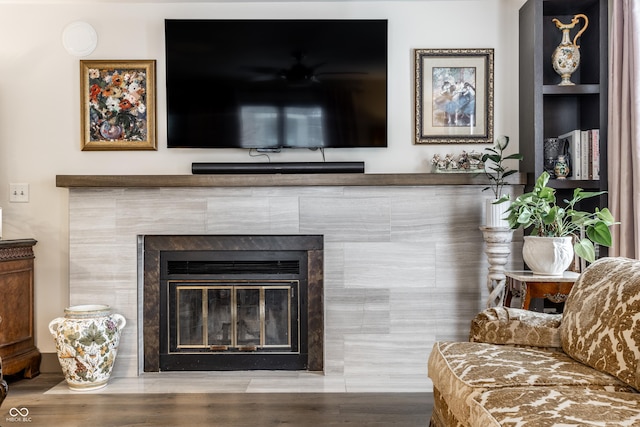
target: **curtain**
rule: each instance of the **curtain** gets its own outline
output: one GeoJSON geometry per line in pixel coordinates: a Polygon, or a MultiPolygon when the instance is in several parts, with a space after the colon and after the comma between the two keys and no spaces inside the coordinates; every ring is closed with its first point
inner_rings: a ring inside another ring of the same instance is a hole
{"type": "Polygon", "coordinates": [[[623,256],[636,259],[640,257],[640,69],[640,0],[612,0],[611,32],[610,39],[609,76],[608,153],[609,208],[620,225],[612,227],[613,237],[613,245],[609,251],[609,256],[623,256]]]}

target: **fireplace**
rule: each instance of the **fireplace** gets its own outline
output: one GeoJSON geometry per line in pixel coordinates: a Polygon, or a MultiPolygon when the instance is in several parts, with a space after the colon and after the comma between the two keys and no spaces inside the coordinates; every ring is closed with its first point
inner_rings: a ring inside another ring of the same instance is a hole
{"type": "Polygon", "coordinates": [[[222,251],[165,251],[161,252],[160,315],[160,370],[208,370],[275,369],[299,370],[307,368],[307,313],[299,308],[307,306],[307,251],[274,250],[266,251],[226,250],[222,251]]]}
{"type": "Polygon", "coordinates": [[[319,236],[174,235],[139,235],[139,256],[143,274],[143,348],[145,372],[197,370],[323,370],[323,237],[319,236]]]}

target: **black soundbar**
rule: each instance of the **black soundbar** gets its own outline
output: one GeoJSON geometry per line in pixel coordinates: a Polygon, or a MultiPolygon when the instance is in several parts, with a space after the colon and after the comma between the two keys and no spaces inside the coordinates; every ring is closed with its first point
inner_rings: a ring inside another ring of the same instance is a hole
{"type": "Polygon", "coordinates": [[[307,174],[342,173],[364,173],[364,162],[288,162],[284,163],[192,163],[192,174],[307,174]]]}

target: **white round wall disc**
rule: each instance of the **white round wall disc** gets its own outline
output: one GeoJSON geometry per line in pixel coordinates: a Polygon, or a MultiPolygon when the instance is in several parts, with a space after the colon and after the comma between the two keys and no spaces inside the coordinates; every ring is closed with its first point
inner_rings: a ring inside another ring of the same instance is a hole
{"type": "Polygon", "coordinates": [[[62,40],[63,45],[69,54],[76,56],[85,56],[90,54],[96,48],[98,40],[97,32],[95,30],[90,24],[81,21],[77,21],[69,24],[63,29],[62,40]]]}

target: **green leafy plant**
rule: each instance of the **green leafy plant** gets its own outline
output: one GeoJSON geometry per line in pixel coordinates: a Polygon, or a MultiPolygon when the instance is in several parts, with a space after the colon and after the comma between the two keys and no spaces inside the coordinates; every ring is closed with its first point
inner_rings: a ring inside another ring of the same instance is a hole
{"type": "Polygon", "coordinates": [[[613,216],[607,208],[600,209],[596,207],[594,212],[589,212],[576,210],[576,204],[585,199],[602,195],[606,191],[592,192],[586,192],[579,188],[574,189],[572,200],[564,200],[564,207],[559,206],[556,202],[556,190],[547,186],[550,177],[547,172],[543,172],[537,179],[532,191],[521,195],[513,201],[507,211],[509,226],[512,229],[533,227],[531,235],[543,237],[552,237],[575,236],[574,248],[575,254],[589,262],[595,261],[595,250],[594,243],[610,247],[612,242],[612,236],[609,226],[616,224],[613,216]],[[580,237],[583,231],[584,229],[584,237],[580,237]]]}
{"type": "Polygon", "coordinates": [[[524,157],[518,153],[505,156],[504,152],[508,146],[510,140],[508,136],[502,136],[497,139],[493,148],[487,148],[481,159],[485,166],[485,174],[490,181],[490,186],[484,188],[482,191],[491,189],[494,194],[496,200],[500,203],[509,199],[509,195],[502,195],[503,187],[509,183],[504,179],[513,174],[517,173],[517,170],[513,170],[506,167],[504,163],[507,160],[517,160],[521,161],[524,157]],[[493,163],[487,168],[486,164],[489,159],[493,163]]]}

